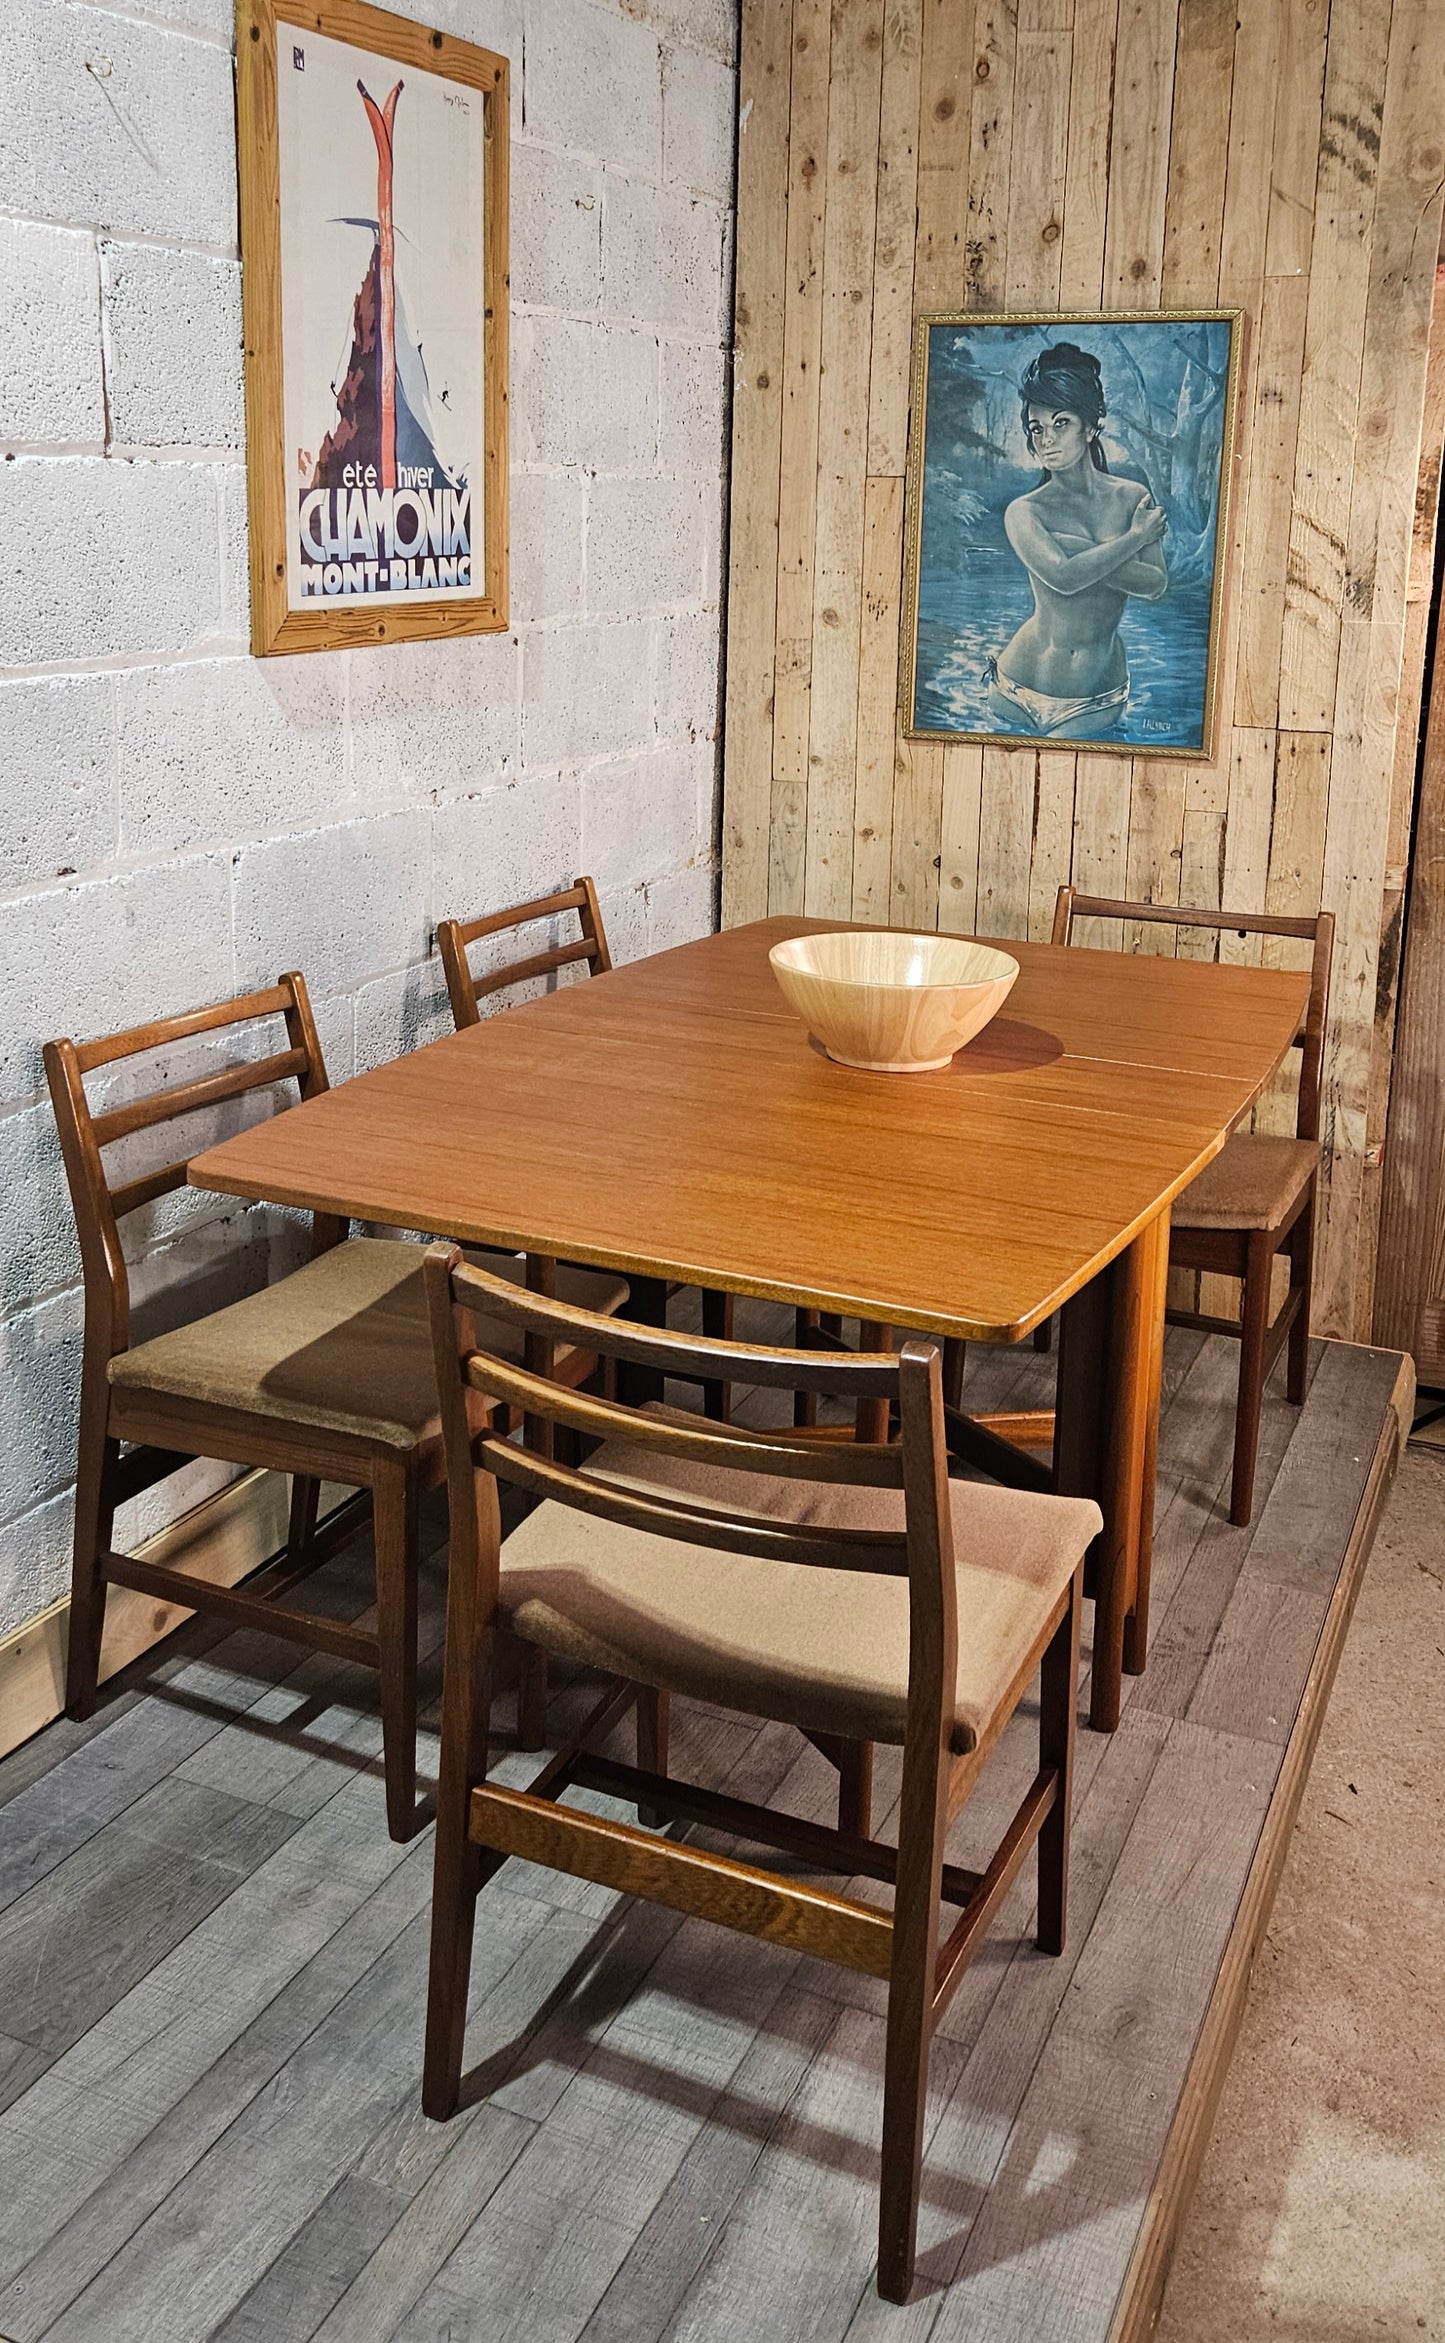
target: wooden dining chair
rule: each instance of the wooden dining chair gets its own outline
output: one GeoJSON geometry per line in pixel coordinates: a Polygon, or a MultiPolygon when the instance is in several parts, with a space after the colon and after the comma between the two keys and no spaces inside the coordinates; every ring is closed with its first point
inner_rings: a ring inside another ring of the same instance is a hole
{"type": "Polygon", "coordinates": [[[1302,1052],[1294,1136],[1238,1131],[1173,1204],[1170,1267],[1219,1273],[1240,1280],[1241,1300],[1238,1320],[1176,1307],[1166,1312],[1170,1323],[1239,1339],[1241,1350],[1231,1491],[1231,1522],[1242,1527],[1251,1521],[1263,1388],[1282,1348],[1288,1343],[1286,1391],[1291,1402],[1302,1405],[1306,1394],[1312,1252],[1319,1157],[1321,1073],[1334,933],[1334,915],[1295,916],[1202,909],[1091,897],[1065,885],[1058,893],[1052,941],[1071,944],[1075,920],[1086,916],[1296,939],[1312,946],[1310,981],[1305,1014],[1294,1044],[1302,1052]],[[1289,1260],[1289,1292],[1271,1321],[1272,1264],[1283,1253],[1289,1260]]]}
{"type": "Polygon", "coordinates": [[[1057,1953],[1064,1939],[1082,1560],[1102,1518],[1094,1504],[947,1479],[938,1347],[852,1357],[716,1342],[588,1314],[510,1289],[436,1245],[426,1265],[453,1522],[423,2107],[441,2120],[458,2108],[475,1906],[483,1885],[512,1854],[888,1980],[878,2288],[902,2301],[912,2280],[930,2038],[1011,1882],[1037,1845],[1039,1946],[1057,1953]],[[673,1692],[814,1732],[903,1746],[898,1848],[705,1790],[670,1773],[666,1705],[673,1692]],[[791,1427],[759,1431],[563,1391],[485,1349],[479,1327],[496,1316],[518,1329],[656,1371],[898,1404],[902,1436],[893,1444],[846,1442],[791,1427]],[[491,1652],[499,1626],[615,1678],[581,1731],[519,1792],[488,1779],[491,1652]],[[1039,1769],[984,1872],[945,1861],[946,1829],[1000,1734],[1040,1670],[1039,1769]],[[891,1910],[560,1801],[570,1785],[614,1797],[659,1822],[698,1824],[848,1878],[861,1875],[894,1887],[891,1910]],[[495,1427],[496,1409],[544,1412],[599,1445],[577,1471],[525,1451],[495,1427]],[[635,1701],[639,1765],[597,1754],[596,1743],[635,1701]],[[499,1528],[500,1482],[540,1500],[503,1546],[499,1528]],[[941,1907],[958,1913],[940,1939],[941,1907]]]}
{"type": "MultiPolygon", "coordinates": [[[[590,975],[608,972],[612,964],[594,881],[583,874],[568,888],[466,922],[451,917],[437,922],[436,936],[457,1031],[480,1023],[479,999],[503,989],[582,963],[590,975]],[[469,961],[470,947],[481,940],[576,912],[580,934],[571,941],[553,944],[475,975],[469,961]]],[[[733,1296],[704,1288],[701,1299],[704,1332],[726,1339],[732,1332],[733,1296]]],[[[725,1386],[710,1383],[703,1391],[704,1412],[723,1421],[730,1411],[730,1395],[725,1386]]],[[[659,1316],[663,1289],[659,1288],[659,1316]]]]}
{"type": "MultiPolygon", "coordinates": [[[[256,1091],[295,1081],[304,1100],[329,1087],[304,979],[293,971],[270,988],[93,1041],[53,1040],[43,1053],[78,1230],[84,1277],[85,1313],[66,1700],[71,1716],[89,1716],[96,1702],[108,1586],[114,1583],[370,1667],[379,1672],[388,1828],[395,1839],[409,1838],[431,1810],[416,1800],[417,1500],[444,1472],[420,1247],[406,1241],[348,1237],[346,1222],[313,1216],[310,1260],[272,1285],[180,1327],[133,1342],[129,1277],[118,1226],[125,1216],[186,1185],[186,1153],[117,1179],[106,1171],[104,1152],[134,1135],[256,1091]],[[116,1507],[201,1456],[293,1474],[289,1535],[285,1553],[242,1587],[222,1587],[111,1548],[116,1507]],[[251,1030],[284,1019],[286,1046],[180,1083],[164,1084],[93,1113],[84,1077],[149,1052],[237,1028],[251,1030]],[[376,1623],[373,1629],[316,1616],[279,1599],[370,1519],[375,1543],[376,1623]],[[318,1525],[318,1496],[323,1477],[359,1491],[318,1525]]],[[[625,1282],[599,1273],[558,1277],[557,1291],[604,1312],[626,1296],[625,1282]]],[[[592,1372],[595,1360],[562,1348],[541,1363],[575,1381],[592,1372]]],[[[526,1355],[509,1322],[489,1321],[490,1339],[526,1355]]],[[[527,1263],[498,1264],[500,1282],[529,1275],[527,1263]]]]}

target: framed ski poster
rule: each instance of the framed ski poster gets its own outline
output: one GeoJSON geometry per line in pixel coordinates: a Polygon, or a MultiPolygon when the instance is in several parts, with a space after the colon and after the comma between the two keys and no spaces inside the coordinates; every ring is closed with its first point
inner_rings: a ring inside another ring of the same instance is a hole
{"type": "Polygon", "coordinates": [[[267,655],[505,629],[507,622],[508,63],[505,57],[353,0],[238,0],[238,112],[253,653],[267,655]]]}

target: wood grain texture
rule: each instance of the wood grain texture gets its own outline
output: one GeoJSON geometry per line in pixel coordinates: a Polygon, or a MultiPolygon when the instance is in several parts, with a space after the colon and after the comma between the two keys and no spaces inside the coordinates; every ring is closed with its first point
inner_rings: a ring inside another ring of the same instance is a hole
{"type": "MultiPolygon", "coordinates": [[[[852,457],[854,398],[804,402],[795,463],[782,453],[759,470],[751,420],[740,427],[736,460],[747,465],[749,544],[775,519],[800,568],[774,611],[765,563],[739,566],[728,616],[748,644],[771,645],[784,673],[848,703],[811,712],[822,761],[805,767],[798,707],[778,724],[768,887],[753,830],[745,869],[725,847],[725,917],[735,923],[802,904],[805,845],[833,914],[1040,937],[1058,885],[1257,908],[1322,899],[1338,915],[1340,984],[1332,1033],[1317,1292],[1319,1324],[1363,1336],[1369,1326],[1409,792],[1420,620],[1408,587],[1430,304],[1442,203],[1437,126],[1445,110],[1445,18],[1425,0],[1241,0],[1029,0],[888,0],[876,160],[866,471],[852,457]],[[1095,754],[905,742],[885,702],[900,619],[895,496],[906,440],[906,304],[913,310],[1239,305],[1248,324],[1215,759],[1198,770],[1095,754]],[[830,545],[852,544],[857,586],[814,591],[802,480],[819,480],[830,545]],[[839,853],[851,835],[852,897],[844,904],[839,853]]],[[[752,171],[740,198],[738,299],[747,322],[787,240],[784,329],[801,355],[822,332],[821,258],[830,204],[856,205],[861,186],[814,138],[806,183],[775,119],[769,169],[752,171]]],[[[756,810],[765,721],[756,690],[729,712],[725,806],[756,810]]],[[[814,123],[832,102],[813,36],[793,58],[799,119],[814,123]]],[[[780,10],[760,8],[744,26],[744,77],[776,33],[780,10]]],[[[840,62],[844,113],[858,84],[840,62]]],[[[1220,957],[1253,955],[1224,938],[1220,957]]]]}
{"type": "Polygon", "coordinates": [[[873,1075],[831,1065],[786,1004],[767,963],[771,945],[824,924],[782,918],[732,930],[523,1004],[238,1135],[192,1162],[193,1183],[296,1205],[318,1192],[355,1216],[942,1333],[1017,1340],[1116,1256],[1214,1153],[1278,1064],[1297,1027],[1307,988],[1303,975],[1164,959],[1136,961],[1017,942],[1020,975],[1003,1014],[939,1075],[873,1075]]]}

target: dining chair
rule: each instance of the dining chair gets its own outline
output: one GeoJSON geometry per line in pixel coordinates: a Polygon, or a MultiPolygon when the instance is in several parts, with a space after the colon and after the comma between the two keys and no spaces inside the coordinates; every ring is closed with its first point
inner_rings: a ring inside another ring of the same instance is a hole
{"type": "Polygon", "coordinates": [[[512,1854],[888,1980],[881,2170],[879,2292],[902,2301],[913,2273],[930,2037],[1011,1882],[1037,1847],[1037,1943],[1051,1953],[1063,1948],[1083,1556],[1102,1519],[1093,1503],[948,1480],[938,1346],[909,1340],[899,1352],[849,1356],[720,1342],[590,1314],[503,1286],[446,1246],[430,1247],[425,1265],[453,1516],[423,2108],[443,2120],[459,2106],[473,1926],[479,1890],[512,1854]],[[677,1779],[668,1766],[667,1703],[673,1692],[817,1734],[902,1745],[899,1846],[856,1837],[677,1779]],[[659,1372],[898,1404],[899,1440],[861,1444],[790,1427],[758,1430],[561,1390],[487,1349],[480,1328],[491,1320],[659,1372]],[[522,1792],[488,1779],[492,1647],[500,1626],[612,1678],[589,1719],[522,1792]],[[1039,1677],[1039,1768],[985,1870],[973,1873],[944,1860],[948,1825],[1035,1677],[1039,1677]],[[891,1884],[892,1910],[643,1828],[641,1820],[701,1825],[838,1875],[891,1884]],[[595,1444],[581,1470],[521,1449],[496,1423],[498,1409],[544,1412],[595,1444]],[[596,1744],[636,1705],[638,1765],[600,1754],[596,1744]],[[638,1825],[560,1803],[572,1785],[637,1809],[638,1825]],[[538,1501],[502,1544],[499,1483],[538,1501]],[[958,1914],[939,1939],[942,1906],[958,1914]]]}
{"type": "MultiPolygon", "coordinates": [[[[129,1214],[186,1185],[186,1153],[113,1178],[102,1159],[113,1145],[198,1111],[294,1081],[303,1100],[327,1091],[327,1077],[305,982],[293,971],[270,988],[86,1042],[52,1040],[43,1052],[81,1248],[85,1304],[66,1699],[71,1716],[85,1718],[96,1704],[108,1586],[115,1584],[367,1666],[379,1674],[388,1825],[393,1839],[409,1838],[431,1811],[416,1795],[418,1499],[444,1472],[420,1247],[402,1240],[349,1237],[345,1221],[313,1215],[310,1259],[271,1285],[188,1323],[133,1341],[130,1280],[118,1224],[129,1214]],[[222,1587],[112,1548],[116,1507],[201,1456],[293,1475],[287,1547],[270,1566],[238,1587],[222,1587]],[[287,1045],[179,1083],[153,1073],[152,1086],[93,1113],[84,1077],[162,1048],[233,1030],[243,1046],[279,1017],[287,1045]],[[376,1625],[366,1628],[305,1612],[279,1599],[369,1519],[375,1546],[376,1625]],[[359,1492],[317,1523],[323,1478],[359,1492]]],[[[558,1276],[557,1292],[604,1313],[626,1296],[625,1282],[596,1272],[558,1276]]],[[[564,1348],[533,1357],[555,1374],[580,1381],[596,1361],[564,1348]]],[[[510,1322],[488,1321],[488,1339],[527,1355],[510,1322]]],[[[539,1275],[534,1264],[498,1262],[496,1283],[539,1275]]]]}
{"type": "MultiPolygon", "coordinates": [[[[480,1022],[479,998],[569,966],[585,964],[589,976],[608,972],[612,964],[594,881],[583,874],[570,887],[469,921],[448,918],[437,922],[436,937],[457,1032],[480,1022]],[[569,942],[555,943],[515,960],[474,973],[469,956],[471,946],[487,938],[576,912],[580,934],[569,942]]],[[[703,1288],[701,1298],[704,1332],[724,1339],[732,1334],[733,1297],[703,1288]]],[[[704,1412],[725,1421],[731,1405],[727,1387],[713,1383],[703,1389],[704,1412]]]]}
{"type": "Polygon", "coordinates": [[[1266,1379],[1287,1342],[1286,1397],[1298,1406],[1306,1395],[1312,1253],[1319,1159],[1321,1073],[1334,933],[1334,915],[1296,916],[1193,908],[1091,897],[1065,885],[1058,893],[1052,941],[1070,945],[1075,921],[1085,916],[1294,939],[1311,945],[1310,983],[1304,1017],[1294,1044],[1302,1052],[1294,1135],[1238,1131],[1173,1204],[1170,1267],[1224,1274],[1241,1282],[1239,1319],[1174,1307],[1165,1312],[1171,1324],[1237,1338],[1241,1349],[1231,1490],[1231,1523],[1243,1527],[1251,1520],[1262,1401],[1266,1379]],[[1273,1263],[1282,1254],[1289,1258],[1289,1292],[1271,1320],[1273,1263]]]}

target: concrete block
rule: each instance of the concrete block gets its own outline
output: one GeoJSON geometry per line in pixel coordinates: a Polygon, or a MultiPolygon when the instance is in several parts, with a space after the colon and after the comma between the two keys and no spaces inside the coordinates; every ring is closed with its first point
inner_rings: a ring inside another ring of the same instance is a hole
{"type": "Polygon", "coordinates": [[[233,992],[228,858],[214,853],[20,897],[0,905],[0,1104],[29,1102],[44,1091],[41,1042],[51,1036],[89,1037],[114,1032],[152,1016],[225,998],[233,992]]]}
{"type": "Polygon", "coordinates": [[[659,741],[712,739],[718,731],[721,687],[721,624],[717,610],[668,615],[659,624],[655,715],[659,741]]]}
{"type": "Polygon", "coordinates": [[[81,1364],[82,1310],[78,1290],[71,1289],[0,1321],[0,1522],[24,1513],[69,1482],[74,1472],[81,1364]]]}
{"type": "Polygon", "coordinates": [[[435,957],[365,984],[355,996],[356,1054],[358,1072],[392,1061],[454,1030],[453,1019],[440,961],[435,957]]]}
{"type": "Polygon", "coordinates": [[[117,676],[121,840],[126,854],[150,853],[214,841],[225,845],[252,834],[319,820],[347,794],[344,745],[344,677],[337,655],[257,661],[242,657],[140,668],[117,676]]]}
{"type": "Polygon", "coordinates": [[[436,917],[476,918],[567,886],[583,871],[579,783],[575,774],[518,780],[439,807],[433,822],[433,910],[436,917]]]}
{"type": "Polygon", "coordinates": [[[20,1309],[80,1279],[80,1261],[72,1211],[53,1113],[48,1102],[0,1118],[0,1190],[7,1202],[0,1230],[0,1314],[20,1309]]]}
{"type": "Polygon", "coordinates": [[[0,667],[198,647],[216,638],[222,621],[216,478],[209,466],[78,459],[21,459],[4,467],[5,531],[10,554],[0,577],[0,667]]]}
{"type": "Polygon", "coordinates": [[[604,193],[603,234],[603,305],[608,314],[642,323],[722,338],[723,212],[716,204],[678,189],[654,187],[609,176],[604,193]]]}
{"type": "Polygon", "coordinates": [[[534,632],[523,640],[522,757],[524,773],[620,755],[651,741],[652,627],[645,620],[534,632]]]}
{"type": "Polygon", "coordinates": [[[218,489],[220,518],[221,598],[222,613],[218,648],[250,652],[249,520],[246,473],[242,463],[216,465],[214,474],[218,489]]]}
{"type": "Polygon", "coordinates": [[[556,467],[581,466],[604,469],[651,468],[655,458],[658,405],[658,349],[654,336],[609,324],[538,317],[518,319],[513,338],[513,419],[516,429],[515,453],[520,462],[556,467]]]}
{"type": "Polygon", "coordinates": [[[600,889],[608,892],[673,873],[711,842],[697,836],[697,792],[692,768],[687,756],[666,749],[588,770],[582,777],[582,861],[600,889]]]}
{"type": "Polygon", "coordinates": [[[512,152],[511,207],[512,292],[516,302],[575,313],[596,310],[601,294],[602,175],[596,166],[549,149],[520,144],[512,152]]]}
{"type": "Polygon", "coordinates": [[[101,245],[108,351],[107,378],[112,440],[121,446],[242,448],[244,444],[240,264],[196,253],[109,242],[101,245]]]}
{"type": "Polygon", "coordinates": [[[524,114],[528,135],[542,143],[569,148],[656,179],[661,167],[662,118],[660,52],[654,30],[589,0],[530,0],[526,24],[526,82],[524,114]]]}
{"type": "Polygon", "coordinates": [[[663,58],[663,177],[726,204],[732,200],[735,173],[737,77],[732,66],[687,48],[667,46],[663,58]]]}
{"type": "Polygon", "coordinates": [[[0,441],[101,444],[105,436],[105,403],[102,383],[98,273],[94,240],[88,233],[15,220],[0,220],[0,441]]]}
{"type": "Polygon", "coordinates": [[[0,1638],[9,1635],[61,1599],[69,1589],[74,1510],[68,1488],[5,1525],[0,1544],[0,1638]]]}
{"type": "Polygon", "coordinates": [[[648,951],[661,952],[713,933],[717,926],[716,871],[710,858],[706,858],[653,884],[647,889],[649,918],[648,951]]]}
{"type": "Polygon", "coordinates": [[[112,678],[99,675],[0,684],[0,894],[93,868],[113,852],[116,844],[115,721],[112,678]]]}
{"type": "Polygon", "coordinates": [[[644,957],[648,951],[647,930],[647,891],[644,885],[612,889],[607,895],[599,897],[599,905],[613,963],[620,966],[644,957]]]}
{"type": "Polygon", "coordinates": [[[354,789],[369,808],[409,799],[459,794],[516,766],[520,660],[514,636],[504,633],[393,644],[350,654],[350,706],[354,789]]]}
{"type": "Polygon", "coordinates": [[[588,499],[586,602],[589,612],[626,614],[699,601],[705,581],[710,487],[693,480],[613,476],[593,480],[588,499]]]}
{"type": "Polygon", "coordinates": [[[587,498],[583,480],[576,474],[514,472],[511,483],[511,611],[514,625],[580,615],[583,589],[583,558],[587,498]]]}
{"type": "Polygon", "coordinates": [[[727,459],[726,438],[728,411],[725,355],[718,345],[663,341],[660,347],[660,378],[658,451],[661,468],[674,473],[692,472],[704,475],[713,486],[722,481],[727,459]]]}
{"type": "Polygon", "coordinates": [[[283,969],[300,968],[321,996],[354,986],[387,967],[399,967],[422,956],[428,946],[427,913],[430,872],[430,813],[420,810],[348,822],[244,848],[234,856],[233,887],[237,989],[265,985],[283,969]]]}
{"type": "Polygon", "coordinates": [[[229,45],[107,10],[44,0],[6,0],[5,29],[9,81],[7,120],[12,145],[5,202],[15,212],[55,220],[93,223],[106,230],[173,238],[234,250],[237,235],[233,87],[229,45]]]}
{"type": "Polygon", "coordinates": [[[619,0],[624,14],[655,28],[659,34],[701,50],[727,64],[736,64],[739,8],[736,0],[619,0]]]}

